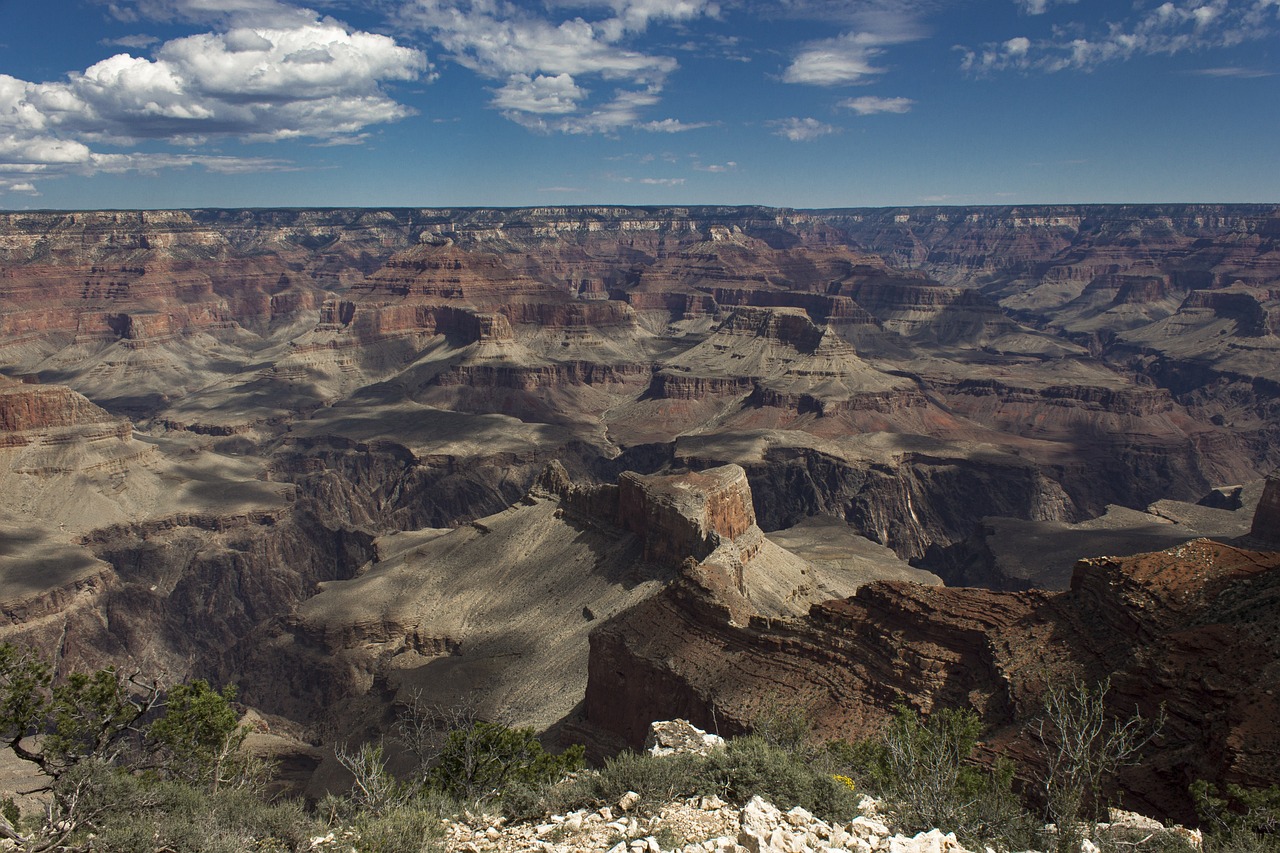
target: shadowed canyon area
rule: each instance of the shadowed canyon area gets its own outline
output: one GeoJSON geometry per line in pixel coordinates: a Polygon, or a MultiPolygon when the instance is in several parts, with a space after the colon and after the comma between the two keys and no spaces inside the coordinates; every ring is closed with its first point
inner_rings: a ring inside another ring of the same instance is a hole
{"type": "Polygon", "coordinates": [[[992,746],[1035,762],[1026,726],[1048,679],[1111,679],[1115,708],[1167,709],[1168,725],[1141,777],[1124,780],[1149,813],[1186,817],[1190,780],[1280,783],[1280,615],[1280,208],[1274,205],[1164,205],[793,210],[748,207],[107,211],[0,213],[0,639],[38,645],[62,671],[109,664],[236,685],[302,784],[320,792],[331,774],[333,738],[376,737],[392,724],[396,702],[469,703],[600,755],[642,739],[650,721],[681,716],[725,734],[746,731],[778,696],[806,711],[822,736],[862,736],[880,724],[901,698],[919,710],[971,705],[990,729],[992,746]]]}

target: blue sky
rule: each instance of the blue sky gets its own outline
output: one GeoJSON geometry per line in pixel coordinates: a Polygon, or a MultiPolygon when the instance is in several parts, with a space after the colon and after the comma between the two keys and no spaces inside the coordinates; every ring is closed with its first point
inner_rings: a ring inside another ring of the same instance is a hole
{"type": "Polygon", "coordinates": [[[1126,4],[1078,0],[621,0],[313,0],[0,0],[0,208],[529,205],[754,203],[795,207],[1181,201],[1280,202],[1280,0],[1138,0],[1126,4]]]}

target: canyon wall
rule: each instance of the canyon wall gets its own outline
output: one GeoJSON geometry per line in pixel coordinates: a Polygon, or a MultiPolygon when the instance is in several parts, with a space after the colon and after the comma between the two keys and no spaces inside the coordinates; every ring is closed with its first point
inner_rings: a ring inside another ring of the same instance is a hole
{"type": "MultiPolygon", "coordinates": [[[[1175,657],[1211,668],[1219,647],[1257,656],[1242,626],[1256,599],[1241,556],[1223,543],[1252,529],[1251,549],[1275,544],[1280,457],[1280,208],[1253,204],[794,211],[759,207],[17,212],[0,214],[0,541],[1,637],[37,643],[66,668],[125,661],[172,676],[241,682],[244,696],[269,712],[320,727],[328,708],[350,720],[382,720],[397,694],[441,675],[445,700],[498,671],[491,696],[544,725],[569,726],[578,700],[601,730],[632,738],[652,713],[742,730],[771,678],[787,685],[830,731],[865,731],[902,692],[921,708],[972,702],[996,728],[1024,718],[1037,693],[1012,638],[1089,677],[1112,674],[1119,696],[1137,698],[1144,677],[1160,691],[1175,657]],[[1210,567],[1193,611],[1146,588],[1177,587],[1165,573],[1133,586],[1137,563],[1091,564],[1110,586],[1066,571],[1005,571],[1051,533],[1056,553],[1088,556],[1098,541],[1184,543],[1210,567]],[[575,674],[548,704],[502,660],[539,646],[538,619],[565,642],[538,660],[575,660],[575,674]],[[854,575],[983,585],[1016,593],[878,584],[850,598],[854,575]],[[527,637],[485,633],[513,612],[528,615],[527,637]],[[1240,506],[1195,509],[1195,501],[1234,485],[1240,506]],[[1180,612],[1199,632],[1184,635],[1146,610],[1180,612]],[[1121,586],[1147,603],[1135,609],[1113,597],[1121,586]]],[[[1196,770],[1221,779],[1263,779],[1249,750],[1188,731],[1196,770]]],[[[1223,732],[1252,732],[1242,710],[1217,706],[1223,732]]]]}

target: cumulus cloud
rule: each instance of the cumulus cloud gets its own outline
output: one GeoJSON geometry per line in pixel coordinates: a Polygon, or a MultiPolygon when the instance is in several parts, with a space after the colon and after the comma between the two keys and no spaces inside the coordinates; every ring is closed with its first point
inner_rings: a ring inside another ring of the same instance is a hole
{"type": "Polygon", "coordinates": [[[607,133],[640,125],[643,109],[657,103],[669,75],[678,67],[675,58],[631,49],[624,44],[627,37],[643,31],[654,21],[678,21],[719,12],[711,0],[616,0],[586,5],[608,9],[606,17],[590,20],[578,16],[559,21],[539,15],[528,8],[499,0],[413,0],[400,13],[401,22],[429,34],[454,62],[486,78],[506,82],[495,91],[492,105],[513,121],[540,132],[607,133]],[[631,87],[583,85],[584,78],[594,78],[607,83],[627,83],[631,87]],[[592,96],[596,88],[611,90],[611,95],[592,96]]]}
{"type": "Polygon", "coordinates": [[[884,98],[873,96],[864,96],[862,97],[845,99],[839,102],[838,106],[852,110],[859,115],[871,115],[883,113],[903,114],[909,112],[915,102],[911,99],[903,97],[884,98]]]}
{"type": "Polygon", "coordinates": [[[274,166],[275,160],[102,152],[102,146],[128,147],[149,140],[182,147],[198,146],[221,136],[259,142],[308,137],[322,142],[356,139],[367,126],[401,119],[412,112],[387,93],[387,83],[417,79],[430,69],[424,54],[387,36],[352,29],[334,20],[269,0],[141,0],[111,7],[118,17],[160,16],[227,21],[229,28],[174,39],[158,46],[150,58],[121,52],[54,82],[31,82],[0,74],[0,175],[34,170],[44,174],[200,166],[218,171],[274,166]]]}
{"type": "Polygon", "coordinates": [[[774,120],[767,123],[774,128],[775,135],[781,136],[793,141],[805,142],[814,140],[827,135],[838,133],[840,129],[813,118],[788,117],[784,119],[774,120]]]}
{"type": "Polygon", "coordinates": [[[562,73],[553,77],[539,74],[535,78],[525,74],[512,74],[502,88],[495,90],[494,105],[502,109],[541,114],[560,114],[574,112],[582,99],[586,97],[587,92],[578,86],[569,74],[562,73]]]}
{"type": "Polygon", "coordinates": [[[1168,0],[1159,6],[1145,11],[1127,20],[1107,24],[1105,31],[1089,35],[1062,36],[1063,30],[1056,30],[1052,38],[1040,40],[1020,37],[974,49],[962,48],[962,70],[979,74],[1013,69],[1052,72],[1067,70],[1090,70],[1104,63],[1127,60],[1136,56],[1163,55],[1234,47],[1247,41],[1270,37],[1280,28],[1280,0],[1168,0]]]}

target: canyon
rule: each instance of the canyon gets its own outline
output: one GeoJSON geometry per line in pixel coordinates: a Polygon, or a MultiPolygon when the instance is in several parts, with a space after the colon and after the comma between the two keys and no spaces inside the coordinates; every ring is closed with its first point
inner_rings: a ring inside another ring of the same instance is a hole
{"type": "Polygon", "coordinates": [[[1000,748],[1032,758],[1025,728],[1047,677],[1111,678],[1114,707],[1166,708],[1183,751],[1162,748],[1144,779],[1126,780],[1153,812],[1185,817],[1191,778],[1273,784],[1275,743],[1258,727],[1274,710],[1270,639],[1280,521],[1280,209],[1273,204],[791,210],[758,207],[0,212],[0,639],[35,644],[62,670],[110,665],[239,685],[240,699],[325,775],[333,731],[376,738],[412,696],[445,705],[473,702],[602,755],[636,740],[652,720],[683,716],[727,734],[748,730],[772,690],[808,712],[821,736],[862,736],[881,722],[900,696],[924,711],[957,703],[976,707],[1000,748]]]}

